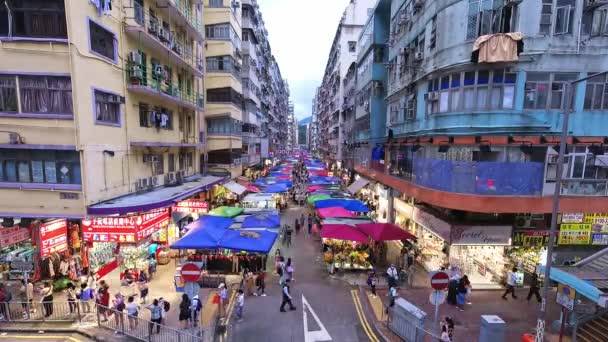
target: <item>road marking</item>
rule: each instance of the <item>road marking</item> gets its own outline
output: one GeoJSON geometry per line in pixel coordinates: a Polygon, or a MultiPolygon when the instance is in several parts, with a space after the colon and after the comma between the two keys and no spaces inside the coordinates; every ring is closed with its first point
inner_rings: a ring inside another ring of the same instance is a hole
{"type": "Polygon", "coordinates": [[[39,336],[31,335],[33,336],[25,335],[14,335],[10,336],[6,335],[2,335],[0,338],[4,338],[25,339],[65,339],[69,340],[73,342],[84,342],[80,340],[70,336],[57,336],[51,335],[39,336]]]}
{"type": "Polygon", "coordinates": [[[331,341],[332,339],[330,335],[321,321],[303,294],[302,295],[302,303],[303,321],[305,342],[326,341],[331,341]],[[309,331],[308,326],[308,319],[307,310],[309,311],[318,325],[320,330],[313,331],[309,331]]]}
{"type": "Polygon", "coordinates": [[[351,293],[357,314],[364,330],[370,341],[375,342],[381,342],[376,336],[368,322],[366,317],[363,311],[361,303],[358,295],[357,290],[351,290],[351,293]]]}

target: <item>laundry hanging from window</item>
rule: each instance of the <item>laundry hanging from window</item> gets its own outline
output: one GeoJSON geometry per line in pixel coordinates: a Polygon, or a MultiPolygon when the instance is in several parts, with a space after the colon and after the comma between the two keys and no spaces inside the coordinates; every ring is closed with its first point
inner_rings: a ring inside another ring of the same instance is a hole
{"type": "Polygon", "coordinates": [[[112,1],[110,0],[90,0],[90,1],[96,8],[98,12],[98,16],[107,15],[109,15],[112,9],[112,1]]]}
{"type": "Polygon", "coordinates": [[[486,35],[478,37],[475,41],[471,57],[471,63],[486,63],[509,62],[518,61],[520,53],[524,50],[523,35],[519,32],[514,32],[512,33],[502,33],[486,35]]]}

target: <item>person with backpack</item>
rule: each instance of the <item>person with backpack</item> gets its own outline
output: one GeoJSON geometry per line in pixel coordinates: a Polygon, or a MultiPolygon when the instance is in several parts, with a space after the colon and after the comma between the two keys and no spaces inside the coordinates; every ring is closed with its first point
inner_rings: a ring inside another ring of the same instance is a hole
{"type": "Polygon", "coordinates": [[[161,297],[160,296],[159,301],[160,305],[162,309],[161,319],[161,323],[165,325],[166,325],[167,312],[168,313],[170,309],[170,302],[163,299],[165,298],[161,297]]]}
{"type": "Polygon", "coordinates": [[[280,308],[280,312],[286,312],[284,308],[287,303],[292,311],[293,311],[297,308],[293,305],[292,301],[292,297],[290,293],[290,289],[289,285],[290,281],[291,280],[287,279],[283,285],[282,290],[282,302],[280,308]]]}
{"type": "Polygon", "coordinates": [[[191,302],[187,294],[183,293],[185,294],[182,294],[182,301],[180,302],[179,309],[179,321],[182,322],[183,326],[184,329],[188,328],[189,323],[187,323],[191,320],[190,311],[191,302]]]}
{"type": "Polygon", "coordinates": [[[120,330],[116,330],[114,334],[119,334],[125,329],[124,318],[124,311],[126,307],[125,303],[124,298],[120,292],[115,294],[115,298],[113,301],[113,306],[114,314],[116,325],[120,330]]]}
{"type": "Polygon", "coordinates": [[[149,334],[151,335],[153,331],[154,326],[156,325],[157,330],[157,334],[160,334],[160,326],[162,318],[162,309],[159,304],[159,300],[158,299],[154,299],[152,304],[147,307],[151,312],[151,321],[149,324],[149,334]]]}
{"type": "Polygon", "coordinates": [[[192,300],[191,302],[190,311],[190,316],[193,324],[196,328],[198,321],[198,315],[202,308],[202,303],[198,295],[195,295],[192,300]]]}
{"type": "Polygon", "coordinates": [[[81,284],[81,291],[77,294],[77,298],[79,298],[81,305],[81,309],[84,313],[88,313],[91,312],[90,303],[94,296],[94,292],[93,289],[88,286],[87,282],[85,282],[81,284]]]}

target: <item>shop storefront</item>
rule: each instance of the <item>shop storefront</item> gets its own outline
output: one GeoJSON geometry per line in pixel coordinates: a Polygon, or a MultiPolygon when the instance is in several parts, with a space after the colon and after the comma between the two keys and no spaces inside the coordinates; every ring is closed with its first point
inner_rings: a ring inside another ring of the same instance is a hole
{"type": "Polygon", "coordinates": [[[0,229],[0,279],[6,280],[13,279],[20,277],[21,273],[20,271],[10,272],[10,261],[17,259],[32,262],[35,251],[31,242],[31,228],[26,228],[16,225],[16,226],[0,229]]]}
{"type": "Polygon", "coordinates": [[[449,244],[451,225],[418,207],[414,207],[413,214],[413,219],[416,225],[416,229],[418,233],[418,245],[422,264],[427,271],[434,271],[438,270],[442,267],[448,265],[449,244]]]}
{"type": "Polygon", "coordinates": [[[526,229],[524,230],[518,229],[513,231],[512,246],[506,255],[511,266],[517,266],[519,270],[526,273],[526,279],[532,274],[537,271],[537,266],[546,264],[547,256],[547,249],[549,242],[550,230],[542,230],[526,229]]]}
{"type": "Polygon", "coordinates": [[[82,220],[83,241],[87,243],[88,254],[91,270],[95,275],[95,279],[99,279],[114,271],[119,265],[121,270],[135,268],[139,270],[147,269],[147,252],[149,244],[154,243],[166,245],[168,236],[169,214],[168,210],[162,209],[136,215],[96,218],[88,220],[82,220]]]}
{"type": "Polygon", "coordinates": [[[395,224],[416,236],[418,236],[418,230],[416,225],[413,220],[413,215],[414,207],[406,202],[398,198],[394,198],[393,201],[395,224]]]}
{"type": "Polygon", "coordinates": [[[177,202],[174,206],[171,207],[171,220],[167,229],[167,237],[168,245],[171,245],[181,237],[181,232],[187,224],[198,219],[200,215],[207,213],[209,210],[209,202],[198,199],[190,199],[177,202]]]}
{"type": "Polygon", "coordinates": [[[376,218],[377,222],[387,223],[389,219],[388,210],[389,212],[389,188],[382,184],[377,183],[375,189],[375,198],[377,199],[376,218]]]}

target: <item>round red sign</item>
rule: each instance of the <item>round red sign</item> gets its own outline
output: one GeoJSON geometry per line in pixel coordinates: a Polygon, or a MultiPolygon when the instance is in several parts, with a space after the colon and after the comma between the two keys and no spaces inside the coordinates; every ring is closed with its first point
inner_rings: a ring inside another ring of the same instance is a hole
{"type": "Polygon", "coordinates": [[[199,280],[201,272],[201,270],[196,264],[192,263],[188,263],[188,264],[183,265],[180,272],[182,277],[185,282],[195,282],[199,280]]]}
{"type": "Polygon", "coordinates": [[[447,273],[440,271],[435,273],[431,276],[431,287],[436,290],[442,290],[448,287],[449,281],[449,277],[447,273]]]}

